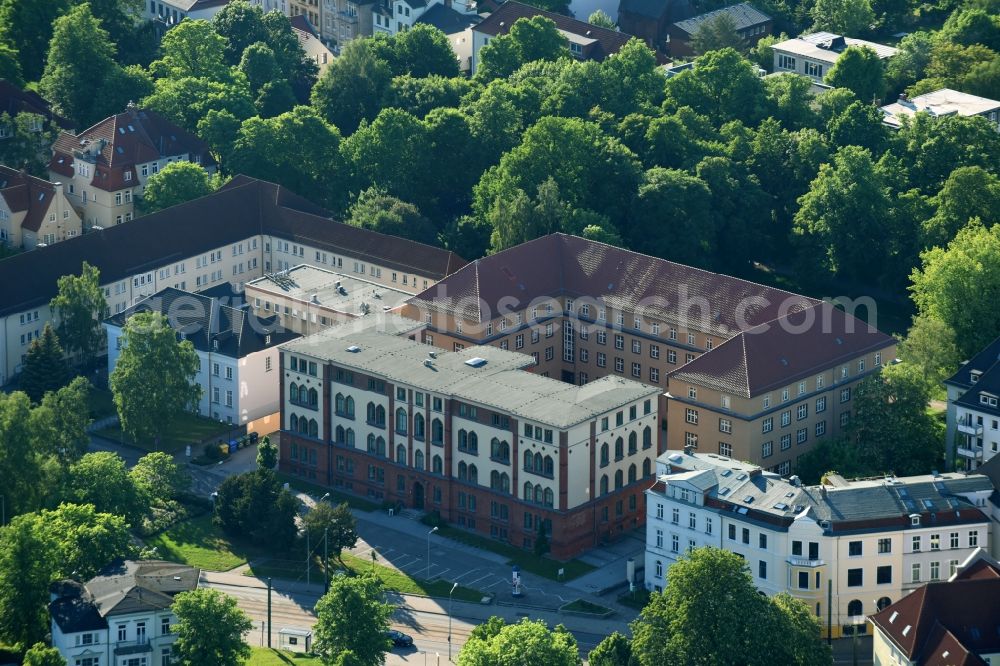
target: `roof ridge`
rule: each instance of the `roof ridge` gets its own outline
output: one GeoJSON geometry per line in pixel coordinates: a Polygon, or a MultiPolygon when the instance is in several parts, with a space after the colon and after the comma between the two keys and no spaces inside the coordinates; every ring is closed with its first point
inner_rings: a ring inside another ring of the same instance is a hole
{"type": "Polygon", "coordinates": [[[752,397],[750,394],[750,388],[749,369],[748,356],[746,348],[746,338],[742,331],[739,334],[742,346],[742,355],[746,385],[746,393],[745,397],[748,399],[752,397]]]}

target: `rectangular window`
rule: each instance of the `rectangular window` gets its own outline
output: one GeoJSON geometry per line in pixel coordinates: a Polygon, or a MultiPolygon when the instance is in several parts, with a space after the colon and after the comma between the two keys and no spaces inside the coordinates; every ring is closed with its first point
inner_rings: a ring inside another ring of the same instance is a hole
{"type": "Polygon", "coordinates": [[[847,587],[859,587],[863,586],[863,569],[859,568],[855,568],[853,569],[848,569],[847,576],[847,587]]]}
{"type": "Polygon", "coordinates": [[[887,554],[892,552],[892,547],[891,549],[892,542],[890,538],[880,538],[878,541],[878,554],[887,554]]]}
{"type": "Polygon", "coordinates": [[[762,579],[767,579],[767,561],[760,560],[758,567],[758,577],[762,579]]]}
{"type": "Polygon", "coordinates": [[[773,429],[773,417],[766,417],[762,422],[762,432],[765,433],[771,432],[773,429]]]}
{"type": "Polygon", "coordinates": [[[767,441],[762,444],[762,458],[766,458],[770,457],[773,453],[773,441],[767,441]]]}
{"type": "Polygon", "coordinates": [[[886,565],[884,566],[879,566],[876,572],[877,584],[881,585],[890,584],[892,583],[892,569],[891,565],[886,565]]]}

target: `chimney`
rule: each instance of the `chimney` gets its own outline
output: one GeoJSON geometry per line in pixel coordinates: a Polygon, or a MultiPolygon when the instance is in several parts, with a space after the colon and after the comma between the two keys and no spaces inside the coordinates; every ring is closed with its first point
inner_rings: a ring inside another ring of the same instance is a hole
{"type": "Polygon", "coordinates": [[[684,445],[683,450],[684,454],[689,456],[693,455],[693,447],[690,445],[684,445]]]}
{"type": "Polygon", "coordinates": [[[790,477],[789,481],[796,487],[801,487],[801,480],[799,476],[798,475],[794,475],[790,477]]]}

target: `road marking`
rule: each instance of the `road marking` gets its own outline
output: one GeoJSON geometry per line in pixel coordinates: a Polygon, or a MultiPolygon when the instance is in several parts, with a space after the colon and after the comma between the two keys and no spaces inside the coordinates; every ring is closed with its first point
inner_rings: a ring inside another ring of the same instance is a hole
{"type": "Polygon", "coordinates": [[[486,574],[477,579],[470,582],[468,584],[470,587],[483,580],[490,578],[494,574],[486,574]]]}
{"type": "Polygon", "coordinates": [[[460,575],[455,578],[454,578],[453,582],[456,582],[467,576],[468,576],[480,570],[477,567],[476,569],[472,569],[463,574],[460,575]]]}

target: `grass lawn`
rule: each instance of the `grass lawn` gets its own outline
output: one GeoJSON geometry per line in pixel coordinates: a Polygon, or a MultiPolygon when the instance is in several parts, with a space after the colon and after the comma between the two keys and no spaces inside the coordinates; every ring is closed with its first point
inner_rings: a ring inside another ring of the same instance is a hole
{"type": "Polygon", "coordinates": [[[346,502],[353,508],[364,511],[375,511],[381,509],[381,505],[352,495],[340,492],[324,486],[306,481],[298,477],[279,472],[275,474],[282,482],[286,482],[295,490],[306,493],[316,498],[322,497],[326,493],[330,493],[330,501],[335,503],[346,502]]]}
{"type": "Polygon", "coordinates": [[[88,395],[89,414],[90,418],[95,420],[107,417],[116,414],[116,409],[111,391],[100,389],[92,386],[88,395]]]}
{"type": "Polygon", "coordinates": [[[638,589],[633,593],[628,592],[618,597],[618,602],[625,606],[641,611],[649,601],[650,595],[649,591],[644,589],[638,589]]]}
{"type": "Polygon", "coordinates": [[[247,663],[247,666],[283,666],[287,665],[300,666],[322,666],[322,662],[319,657],[292,653],[270,648],[252,647],[252,653],[250,658],[247,663]]]}
{"type": "Polygon", "coordinates": [[[602,615],[611,612],[612,609],[581,599],[578,599],[561,607],[560,610],[582,613],[589,613],[597,615],[602,615]]]}
{"type": "Polygon", "coordinates": [[[210,513],[177,524],[161,533],[146,539],[147,545],[158,549],[159,556],[166,559],[213,571],[226,571],[245,563],[250,556],[258,554],[255,550],[234,543],[223,534],[212,522],[212,514],[210,513]]]}
{"type": "MultiPolygon", "coordinates": [[[[164,451],[170,453],[176,453],[184,450],[186,445],[191,444],[195,455],[200,453],[201,444],[204,440],[215,439],[226,439],[231,434],[235,435],[237,431],[233,426],[209,419],[194,414],[186,413],[180,416],[166,433],[162,434],[158,444],[154,441],[132,443],[140,448],[150,451],[164,451]]],[[[124,435],[118,426],[100,429],[96,434],[101,437],[115,441],[124,441],[124,435]]]]}
{"type": "MultiPolygon", "coordinates": [[[[400,571],[376,562],[374,570],[387,589],[406,594],[416,594],[430,596],[447,597],[453,583],[442,580],[427,582],[412,577],[400,571]]],[[[262,578],[271,577],[299,581],[306,580],[305,564],[303,560],[268,559],[260,564],[251,565],[251,569],[246,575],[262,578]]],[[[372,571],[372,560],[345,553],[342,556],[346,568],[356,573],[372,571]]],[[[460,586],[453,593],[453,599],[478,602],[485,596],[483,592],[460,586]]],[[[317,555],[314,559],[311,574],[311,581],[315,583],[323,582],[322,557],[317,555]]],[[[331,555],[331,571],[336,571],[339,567],[331,555]]]]}
{"type": "Polygon", "coordinates": [[[563,580],[569,581],[592,571],[596,568],[580,560],[572,560],[561,562],[537,556],[532,553],[502,542],[477,535],[443,524],[439,529],[439,534],[459,542],[496,553],[507,557],[510,564],[518,564],[522,570],[554,580],[559,580],[558,573],[559,569],[564,569],[563,580]]]}

